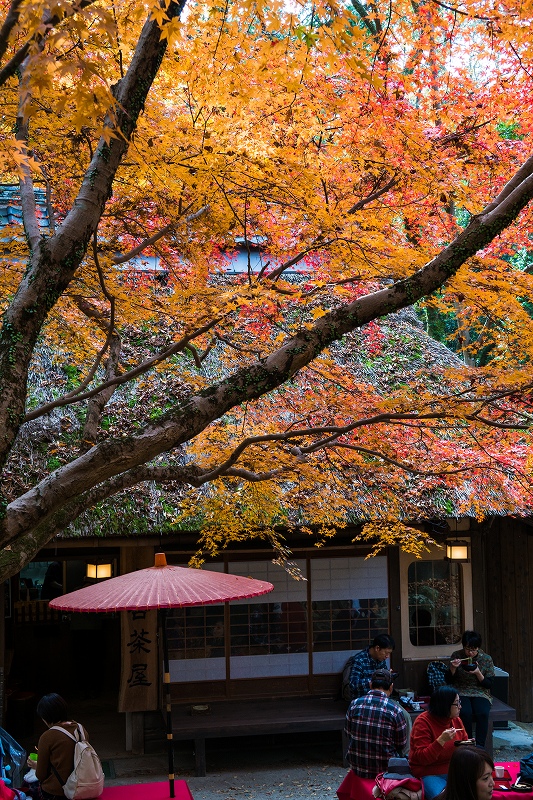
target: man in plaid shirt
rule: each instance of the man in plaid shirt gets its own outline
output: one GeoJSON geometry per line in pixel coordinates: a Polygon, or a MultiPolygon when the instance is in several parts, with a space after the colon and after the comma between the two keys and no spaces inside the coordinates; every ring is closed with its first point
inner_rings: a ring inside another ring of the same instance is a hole
{"type": "Polygon", "coordinates": [[[378,669],[371,675],[371,689],[365,696],[354,700],[349,707],[346,717],[345,732],[350,740],[346,758],[355,774],[363,778],[374,778],[377,774],[386,771],[389,758],[403,755],[407,740],[407,726],[405,717],[399,705],[390,699],[393,687],[393,673],[387,669],[378,669]]]}
{"type": "Polygon", "coordinates": [[[354,658],[350,676],[350,687],[352,699],[358,698],[364,696],[368,692],[370,685],[370,680],[372,673],[376,670],[387,667],[386,663],[395,647],[394,639],[389,634],[381,634],[375,637],[371,645],[357,654],[354,658]]]}

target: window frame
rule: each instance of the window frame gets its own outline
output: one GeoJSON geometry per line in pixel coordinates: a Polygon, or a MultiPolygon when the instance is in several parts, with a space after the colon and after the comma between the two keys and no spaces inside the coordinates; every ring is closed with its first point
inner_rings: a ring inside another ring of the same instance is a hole
{"type": "MultiPolygon", "coordinates": [[[[401,625],[402,655],[404,660],[411,660],[409,661],[449,658],[454,646],[449,644],[424,646],[412,644],[410,638],[409,627],[408,568],[414,562],[444,560],[446,549],[433,546],[418,559],[410,553],[400,551],[400,603],[401,625]]],[[[463,618],[462,630],[473,629],[472,571],[470,562],[460,563],[463,618]]],[[[468,540],[470,545],[470,539],[461,535],[462,539],[468,540]]]]}

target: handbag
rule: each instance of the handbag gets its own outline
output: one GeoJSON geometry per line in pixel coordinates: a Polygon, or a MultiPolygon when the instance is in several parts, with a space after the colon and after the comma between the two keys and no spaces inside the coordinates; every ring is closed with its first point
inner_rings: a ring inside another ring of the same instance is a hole
{"type": "Polygon", "coordinates": [[[373,790],[374,797],[386,800],[423,800],[424,796],[423,785],[421,781],[413,776],[406,776],[402,778],[385,778],[383,772],[376,777],[376,784],[373,790]]]}
{"type": "Polygon", "coordinates": [[[393,757],[389,759],[387,771],[378,775],[375,780],[375,785],[372,792],[375,798],[383,798],[383,800],[423,800],[424,796],[423,784],[420,779],[415,777],[411,774],[409,764],[407,758],[395,758],[393,757]]]}

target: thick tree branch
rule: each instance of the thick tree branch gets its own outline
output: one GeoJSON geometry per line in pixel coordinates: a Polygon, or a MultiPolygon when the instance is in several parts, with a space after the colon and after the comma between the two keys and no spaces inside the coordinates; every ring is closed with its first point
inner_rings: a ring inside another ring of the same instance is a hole
{"type": "Polygon", "coordinates": [[[0,70],[0,86],[4,85],[8,80],[16,74],[29,52],[31,44],[31,42],[27,42],[24,46],[20,48],[14,56],[10,60],[3,69],[0,70]]]}
{"type": "Polygon", "coordinates": [[[509,197],[515,190],[519,190],[526,180],[530,178],[533,173],[533,156],[531,156],[520,168],[505,185],[500,193],[491,203],[487,205],[482,213],[484,215],[497,210],[505,199],[509,197]]]}
{"type": "MultiPolygon", "coordinates": [[[[182,467],[158,467],[143,465],[106,482],[73,500],[33,530],[29,535],[11,542],[0,549],[0,575],[7,577],[16,574],[26,564],[56,535],[63,531],[84,512],[122,491],[144,482],[171,483],[179,483],[199,488],[207,482],[199,468],[193,465],[182,467]]],[[[228,475],[241,478],[250,482],[257,482],[269,480],[281,474],[282,470],[273,470],[263,473],[256,473],[243,469],[236,469],[227,471],[228,475]]]]}
{"type": "MultiPolygon", "coordinates": [[[[20,167],[22,175],[19,182],[20,188],[21,204],[23,225],[29,248],[31,253],[37,253],[39,245],[40,231],[37,216],[34,187],[32,175],[29,167],[27,163],[22,163],[20,167]]],[[[23,111],[20,107],[16,125],[16,140],[21,143],[23,151],[27,153],[28,145],[28,136],[29,120],[24,117],[23,111]]],[[[27,80],[24,76],[21,79],[21,88],[23,89],[27,80]]]]}
{"type": "Polygon", "coordinates": [[[9,8],[8,12],[0,29],[0,60],[5,56],[9,41],[9,36],[17,24],[19,19],[20,13],[19,9],[22,2],[22,0],[13,0],[9,8]]]}
{"type": "Polygon", "coordinates": [[[238,477],[252,483],[268,481],[275,477],[279,477],[280,475],[285,474],[289,471],[289,468],[279,468],[264,472],[257,473],[247,469],[241,468],[230,468],[223,473],[224,476],[229,476],[238,477]]]}
{"type": "Polygon", "coordinates": [[[366,8],[363,3],[358,0],[352,0],[352,4],[355,10],[363,23],[373,37],[377,38],[379,31],[376,22],[369,17],[369,12],[366,8]]]}
{"type": "MultiPolygon", "coordinates": [[[[77,198],[62,224],[53,236],[39,243],[39,251],[33,254],[15,296],[4,316],[0,339],[0,373],[2,380],[0,395],[0,417],[4,426],[0,452],[0,465],[4,464],[24,416],[24,408],[29,364],[37,338],[50,311],[66,289],[82,260],[112,191],[115,174],[122,160],[167,47],[167,39],[161,39],[161,28],[151,16],[144,26],[125,77],[115,86],[116,110],[105,122],[117,137],[108,142],[102,138],[88,168],[77,198]]],[[[181,13],[185,0],[172,1],[165,12],[170,21],[181,13]]]]}
{"type": "Polygon", "coordinates": [[[120,256],[115,256],[111,261],[116,265],[123,264],[134,258],[146,249],[154,244],[175,228],[175,223],[169,223],[150,237],[147,238],[134,248],[127,253],[120,256]]]}

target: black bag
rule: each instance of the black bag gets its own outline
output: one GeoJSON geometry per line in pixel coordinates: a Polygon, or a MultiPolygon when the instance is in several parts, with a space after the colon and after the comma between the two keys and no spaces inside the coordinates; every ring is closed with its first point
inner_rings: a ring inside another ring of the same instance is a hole
{"type": "Polygon", "coordinates": [[[510,788],[520,791],[526,791],[529,790],[521,787],[529,787],[530,792],[533,788],[533,753],[530,753],[519,761],[519,774],[514,785],[510,788]]]}
{"type": "Polygon", "coordinates": [[[531,780],[533,783],[533,753],[531,753],[521,759],[519,763],[520,771],[521,778],[525,780],[531,780]]]}
{"type": "Polygon", "coordinates": [[[350,702],[353,700],[353,693],[350,684],[350,678],[351,672],[355,657],[353,654],[348,660],[345,665],[342,672],[341,695],[345,701],[350,702]]]}

